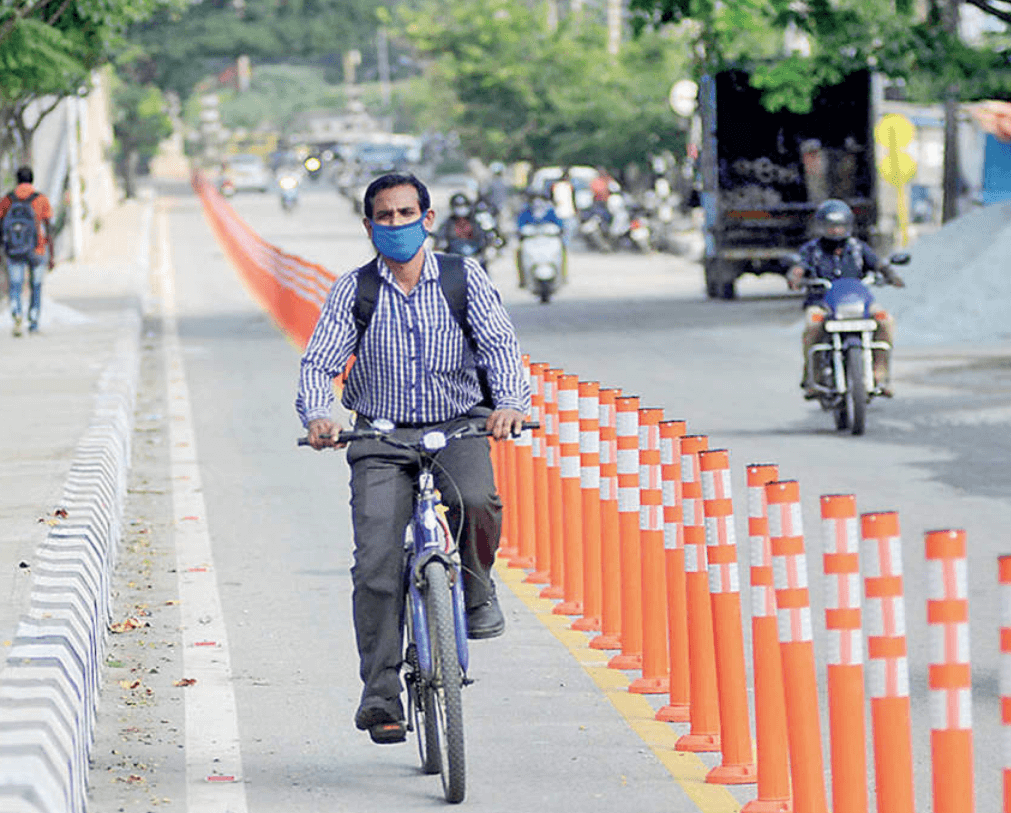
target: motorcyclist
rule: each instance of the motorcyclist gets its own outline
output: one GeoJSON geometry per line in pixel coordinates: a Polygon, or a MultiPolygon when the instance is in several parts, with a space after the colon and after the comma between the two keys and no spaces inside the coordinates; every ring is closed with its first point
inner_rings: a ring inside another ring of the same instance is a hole
{"type": "Polygon", "coordinates": [[[435,246],[437,250],[452,251],[453,244],[461,241],[473,243],[477,248],[478,260],[484,265],[483,254],[489,242],[489,237],[479,225],[475,216],[474,207],[467,195],[462,192],[456,192],[449,198],[450,214],[441,224],[434,234],[435,246]]]}
{"type": "MultiPolygon", "coordinates": [[[[527,191],[527,202],[524,208],[517,217],[517,233],[521,234],[524,226],[548,223],[556,224],[560,229],[563,242],[563,257],[561,273],[563,283],[567,280],[567,236],[564,223],[557,213],[548,197],[543,193],[537,190],[532,189],[527,191]]],[[[517,247],[517,263],[518,283],[520,288],[525,288],[527,283],[520,259],[520,251],[517,247]]]]}
{"type": "MultiPolygon", "coordinates": [[[[787,274],[787,283],[792,290],[802,288],[804,278],[816,277],[831,280],[844,277],[859,279],[872,272],[878,272],[887,283],[899,287],[904,287],[904,281],[886,262],[882,262],[868,244],[852,235],[854,216],[850,207],[842,200],[828,199],[819,206],[814,217],[816,237],[803,245],[799,251],[799,262],[790,268],[787,274]]],[[[808,363],[809,349],[824,336],[823,323],[828,311],[823,304],[825,288],[810,287],[805,298],[805,325],[802,339],[804,368],[801,385],[808,400],[817,397],[808,363]]],[[[890,384],[890,351],[873,350],[873,369],[875,384],[882,395],[889,397],[893,395],[890,384]]],[[[870,310],[878,325],[873,339],[892,344],[894,333],[894,320],[881,306],[872,303],[870,310]]]]}
{"type": "Polygon", "coordinates": [[[483,196],[496,216],[503,212],[508,202],[510,191],[509,185],[505,177],[506,166],[501,161],[494,161],[489,166],[491,177],[484,191],[483,196]]]}

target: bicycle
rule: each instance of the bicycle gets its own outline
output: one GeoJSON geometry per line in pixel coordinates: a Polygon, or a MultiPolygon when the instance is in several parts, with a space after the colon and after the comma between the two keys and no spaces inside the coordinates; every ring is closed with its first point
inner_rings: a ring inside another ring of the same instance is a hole
{"type": "MultiPolygon", "coordinates": [[[[473,681],[467,676],[469,662],[464,591],[458,544],[462,523],[454,540],[434,481],[438,453],[454,440],[469,437],[487,437],[492,433],[469,422],[448,433],[438,430],[427,431],[413,444],[391,436],[395,424],[381,419],[372,421],[371,427],[340,432],[335,440],[341,444],[357,440],[375,440],[418,453],[419,465],[415,489],[415,506],[405,533],[405,613],[404,683],[407,690],[407,730],[416,733],[422,771],[427,774],[440,773],[445,797],[449,803],[460,803],[465,795],[466,777],[462,698],[462,688],[473,681]]],[[[538,428],[537,422],[524,422],[523,429],[538,428]]],[[[298,445],[307,445],[307,438],[301,438],[298,445]]]]}

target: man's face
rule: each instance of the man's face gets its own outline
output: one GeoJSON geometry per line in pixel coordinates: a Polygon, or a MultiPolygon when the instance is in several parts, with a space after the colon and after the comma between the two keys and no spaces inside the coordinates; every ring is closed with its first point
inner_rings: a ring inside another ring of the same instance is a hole
{"type": "MultiPolygon", "coordinates": [[[[417,191],[413,185],[406,184],[381,190],[376,195],[373,205],[372,221],[385,226],[400,226],[415,222],[424,214],[425,228],[430,231],[436,214],[430,208],[427,213],[422,213],[417,191]]],[[[364,224],[371,240],[372,228],[370,220],[365,217],[364,224]]]]}
{"type": "Polygon", "coordinates": [[[831,240],[843,240],[847,235],[847,226],[840,224],[828,225],[824,231],[826,237],[831,240]]]}

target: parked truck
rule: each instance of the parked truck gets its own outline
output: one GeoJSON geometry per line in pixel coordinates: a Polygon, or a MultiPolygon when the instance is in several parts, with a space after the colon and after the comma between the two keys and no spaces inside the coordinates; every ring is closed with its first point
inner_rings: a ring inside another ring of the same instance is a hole
{"type": "Polygon", "coordinates": [[[786,273],[790,257],[809,236],[814,209],[827,197],[845,200],[855,212],[855,235],[877,246],[877,183],[873,134],[874,118],[871,75],[867,70],[853,73],[840,83],[820,90],[809,113],[769,112],[761,104],[761,91],[751,87],[745,71],[724,71],[702,79],[699,98],[703,135],[699,157],[702,180],[701,202],[704,212],[704,267],[708,297],[733,299],[736,279],[746,273],[786,273]]]}

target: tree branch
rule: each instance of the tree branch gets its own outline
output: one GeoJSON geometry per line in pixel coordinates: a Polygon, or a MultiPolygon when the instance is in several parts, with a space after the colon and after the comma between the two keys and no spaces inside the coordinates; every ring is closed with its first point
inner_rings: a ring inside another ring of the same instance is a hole
{"type": "Polygon", "coordinates": [[[14,10],[12,16],[8,18],[0,28],[0,42],[7,38],[13,30],[18,21],[29,16],[48,2],[48,0],[35,0],[35,2],[28,3],[20,8],[14,10]]]}
{"type": "Polygon", "coordinates": [[[1000,9],[996,7],[986,0],[966,0],[964,1],[978,8],[986,13],[999,19],[1006,23],[1011,24],[1011,12],[1000,9]]]}
{"type": "Polygon", "coordinates": [[[63,2],[53,15],[45,22],[51,26],[55,24],[70,4],[71,0],[63,0],[63,2]]]}

